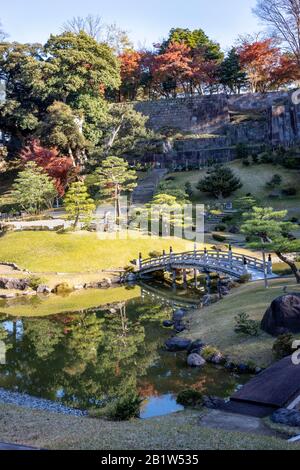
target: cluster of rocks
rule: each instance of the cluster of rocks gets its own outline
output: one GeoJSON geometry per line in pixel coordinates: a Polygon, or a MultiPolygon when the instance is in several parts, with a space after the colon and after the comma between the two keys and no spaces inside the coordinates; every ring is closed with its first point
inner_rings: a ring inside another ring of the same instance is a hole
{"type": "Polygon", "coordinates": [[[7,278],[0,278],[0,289],[6,289],[19,290],[23,291],[29,288],[30,286],[30,280],[28,279],[7,278]]]}
{"type": "Polygon", "coordinates": [[[282,408],[273,413],[271,417],[271,419],[274,423],[293,427],[300,427],[300,411],[299,411],[292,409],[282,408]]]}
{"type": "Polygon", "coordinates": [[[72,286],[70,286],[66,283],[62,283],[57,285],[52,289],[48,286],[44,284],[39,285],[33,289],[31,287],[31,279],[29,278],[20,279],[16,278],[5,278],[1,277],[0,280],[0,289],[17,291],[19,292],[10,292],[6,293],[2,292],[0,295],[0,299],[12,299],[21,296],[26,296],[38,294],[44,294],[59,293],[61,289],[64,292],[68,291],[90,289],[107,289],[113,286],[114,284],[119,283],[119,279],[114,279],[106,278],[99,281],[72,286]]]}
{"type": "Polygon", "coordinates": [[[174,328],[175,333],[180,333],[186,330],[186,323],[184,322],[184,318],[187,314],[189,310],[183,309],[178,309],[173,313],[172,320],[166,320],[163,322],[163,326],[167,328],[174,328]]]}
{"type": "Polygon", "coordinates": [[[200,339],[194,341],[176,335],[176,333],[180,333],[186,329],[186,325],[183,321],[189,310],[184,309],[178,309],[173,314],[172,320],[167,320],[163,322],[164,326],[169,328],[173,327],[174,329],[175,335],[168,339],[165,344],[165,349],[170,352],[187,352],[187,365],[190,367],[202,367],[207,363],[220,366],[224,366],[228,371],[240,374],[258,374],[263,370],[252,364],[240,363],[235,363],[231,361],[223,354],[215,348],[207,345],[200,339]]]}

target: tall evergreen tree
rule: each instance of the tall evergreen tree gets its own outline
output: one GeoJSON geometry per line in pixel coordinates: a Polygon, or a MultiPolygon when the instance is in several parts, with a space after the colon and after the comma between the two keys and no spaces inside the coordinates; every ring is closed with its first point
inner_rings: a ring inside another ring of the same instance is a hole
{"type": "Polygon", "coordinates": [[[242,69],[239,58],[239,56],[235,48],[232,48],[229,52],[227,56],[221,64],[219,73],[220,77],[220,81],[224,88],[232,93],[240,93],[242,89],[247,83],[247,78],[246,74],[242,69]]]}
{"type": "Polygon", "coordinates": [[[197,188],[201,191],[212,195],[217,198],[221,197],[226,198],[228,197],[243,186],[241,181],[238,176],[236,176],[230,167],[220,166],[215,166],[213,169],[209,170],[208,174],[202,179],[198,182],[197,188]]]}

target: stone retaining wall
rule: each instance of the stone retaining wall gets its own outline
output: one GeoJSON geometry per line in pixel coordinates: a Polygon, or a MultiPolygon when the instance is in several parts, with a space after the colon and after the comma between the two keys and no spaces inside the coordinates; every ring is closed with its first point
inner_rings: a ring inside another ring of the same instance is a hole
{"type": "Polygon", "coordinates": [[[230,161],[236,157],[236,145],[242,143],[248,146],[250,153],[257,153],[263,146],[268,145],[272,147],[283,146],[288,147],[300,143],[300,105],[293,105],[291,98],[291,92],[276,92],[264,94],[252,94],[228,96],[224,95],[217,95],[143,102],[138,102],[134,104],[136,110],[149,117],[147,126],[152,130],[163,133],[166,129],[172,129],[174,133],[191,134],[196,136],[192,139],[187,135],[181,139],[173,140],[165,139],[162,143],[162,152],[145,156],[145,160],[158,163],[161,167],[176,168],[193,168],[205,166],[212,160],[217,160],[223,162],[230,161]]]}

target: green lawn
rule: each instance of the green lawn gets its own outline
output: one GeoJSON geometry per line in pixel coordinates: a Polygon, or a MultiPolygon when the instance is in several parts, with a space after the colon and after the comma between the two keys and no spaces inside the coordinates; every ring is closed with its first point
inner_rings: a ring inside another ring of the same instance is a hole
{"type": "Polygon", "coordinates": [[[36,410],[0,405],[0,441],[29,445],[36,447],[49,449],[84,450],[200,450],[300,450],[299,444],[288,444],[285,440],[253,434],[239,433],[204,428],[199,426],[199,412],[187,411],[163,417],[155,418],[148,420],[136,420],[129,422],[112,422],[88,418],[82,418],[53,414],[36,410]]]}
{"type": "Polygon", "coordinates": [[[43,296],[35,296],[31,298],[20,298],[7,301],[0,299],[0,314],[22,317],[38,317],[47,316],[60,313],[65,313],[89,309],[95,307],[99,307],[113,303],[126,301],[135,298],[140,297],[140,287],[131,288],[121,287],[117,287],[112,289],[91,289],[73,292],[66,296],[56,295],[51,295],[47,297],[43,296]]]}
{"type": "Polygon", "coordinates": [[[234,333],[235,321],[235,317],[238,313],[245,312],[249,314],[252,319],[261,321],[266,310],[273,299],[280,295],[283,295],[283,287],[287,286],[289,292],[300,292],[300,286],[295,283],[294,279],[290,278],[285,280],[279,279],[271,281],[269,290],[265,289],[262,282],[254,282],[233,290],[229,296],[217,303],[201,310],[193,311],[189,318],[189,333],[183,333],[183,336],[187,336],[193,339],[202,339],[205,343],[217,346],[222,352],[236,361],[242,362],[247,361],[253,361],[259,366],[268,366],[273,360],[271,349],[275,339],[267,334],[262,332],[258,337],[251,337],[234,333]]]}
{"type": "Polygon", "coordinates": [[[59,234],[51,232],[14,232],[6,235],[0,239],[0,261],[15,262],[21,267],[36,273],[48,273],[52,272],[73,273],[95,272],[100,270],[127,266],[131,260],[137,259],[141,251],[144,257],[148,257],[150,251],[168,249],[172,245],[176,252],[191,250],[193,243],[178,239],[162,239],[147,237],[142,237],[129,239],[103,240],[99,239],[96,233],[81,232],[75,233],[59,234]]]}
{"type": "MultiPolygon", "coordinates": [[[[179,238],[162,238],[142,236],[137,232],[130,239],[99,239],[96,233],[82,232],[59,234],[52,232],[10,232],[0,239],[0,262],[13,262],[34,273],[44,275],[47,279],[51,273],[95,273],[104,270],[115,268],[122,268],[130,264],[130,260],[136,260],[141,252],[144,258],[149,257],[149,252],[167,250],[172,246],[175,253],[187,251],[194,249],[194,243],[179,238]]],[[[237,249],[235,251],[253,255],[249,250],[237,249]]],[[[198,244],[200,250],[204,245],[198,244]]],[[[79,278],[76,283],[81,283],[79,278]]]]}
{"type": "MultiPolygon", "coordinates": [[[[299,171],[286,169],[280,166],[268,164],[254,165],[247,167],[243,165],[241,161],[236,160],[228,164],[241,179],[243,183],[243,187],[228,199],[232,201],[233,199],[246,194],[251,193],[265,204],[269,203],[271,207],[282,209],[289,209],[292,215],[300,217],[300,190],[298,195],[294,197],[282,197],[278,199],[274,199],[268,197],[272,190],[266,188],[266,183],[269,182],[274,174],[280,174],[283,179],[282,188],[290,186],[299,188],[299,171]]],[[[184,188],[185,183],[190,181],[194,189],[194,194],[193,201],[206,204],[216,200],[207,195],[200,192],[196,189],[197,182],[206,174],[206,170],[199,171],[183,172],[167,175],[175,177],[175,185],[184,188]]]]}

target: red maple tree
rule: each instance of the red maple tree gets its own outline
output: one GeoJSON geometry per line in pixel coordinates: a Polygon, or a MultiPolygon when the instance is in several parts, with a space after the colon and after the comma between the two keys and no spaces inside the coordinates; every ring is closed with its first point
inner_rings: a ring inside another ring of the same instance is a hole
{"type": "Polygon", "coordinates": [[[261,40],[249,41],[245,40],[238,50],[241,65],[246,72],[248,77],[252,92],[264,92],[271,88],[273,81],[273,72],[279,67],[282,54],[280,49],[276,44],[272,38],[268,38],[261,40]]]}
{"type": "Polygon", "coordinates": [[[73,160],[69,157],[61,156],[57,148],[53,148],[49,149],[42,146],[38,140],[34,138],[27,146],[23,148],[20,154],[21,160],[25,163],[32,161],[45,170],[49,177],[53,179],[59,196],[63,197],[65,193],[66,187],[70,180],[75,177],[79,170],[73,166],[73,160]]]}

